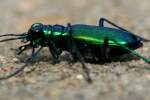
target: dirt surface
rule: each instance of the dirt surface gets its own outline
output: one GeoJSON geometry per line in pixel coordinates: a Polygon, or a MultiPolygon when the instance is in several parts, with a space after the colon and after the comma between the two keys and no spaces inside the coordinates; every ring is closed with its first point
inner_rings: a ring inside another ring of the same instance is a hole
{"type": "MultiPolygon", "coordinates": [[[[121,62],[117,61],[112,63],[98,64],[86,63],[86,64],[90,70],[90,75],[93,79],[93,83],[89,84],[84,80],[82,66],[78,61],[72,65],[68,64],[66,55],[61,56],[61,60],[57,65],[52,65],[52,59],[46,47],[38,56],[36,62],[28,67],[21,73],[17,76],[10,79],[4,81],[0,81],[0,100],[150,100],[150,66],[146,63],[139,59],[135,59],[127,61],[121,62]]],[[[18,33],[26,32],[29,28],[31,24],[37,22],[41,22],[47,24],[59,24],[66,25],[67,22],[71,22],[73,24],[79,23],[88,24],[98,25],[99,18],[104,17],[130,30],[136,34],[146,38],[150,39],[150,1],[148,0],[106,0],[41,0],[1,0],[0,7],[0,34],[7,33],[18,33]]],[[[0,70],[1,74],[4,72],[12,71],[14,66],[19,67],[25,63],[23,61],[29,57],[30,50],[19,56],[16,56],[15,50],[10,48],[16,48],[21,45],[20,41],[14,41],[10,42],[0,43],[0,70]]],[[[136,50],[146,57],[150,57],[150,43],[145,43],[144,47],[136,50]]]]}

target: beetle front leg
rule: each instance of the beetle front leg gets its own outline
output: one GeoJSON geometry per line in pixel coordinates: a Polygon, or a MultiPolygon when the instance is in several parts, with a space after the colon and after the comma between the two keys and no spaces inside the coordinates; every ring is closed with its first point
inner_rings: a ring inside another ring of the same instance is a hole
{"type": "Polygon", "coordinates": [[[12,73],[6,76],[2,77],[0,77],[0,80],[3,80],[8,79],[19,74],[21,72],[29,65],[31,64],[35,56],[40,52],[43,47],[39,48],[34,54],[35,55],[32,54],[30,58],[29,58],[25,61],[26,63],[18,69],[12,73]]]}

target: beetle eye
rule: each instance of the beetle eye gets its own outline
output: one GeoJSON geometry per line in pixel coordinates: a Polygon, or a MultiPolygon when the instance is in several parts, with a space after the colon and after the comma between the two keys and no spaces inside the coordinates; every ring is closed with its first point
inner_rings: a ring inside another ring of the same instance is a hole
{"type": "Polygon", "coordinates": [[[30,29],[30,31],[37,33],[41,31],[43,27],[43,24],[39,23],[36,23],[32,25],[30,29]]]}

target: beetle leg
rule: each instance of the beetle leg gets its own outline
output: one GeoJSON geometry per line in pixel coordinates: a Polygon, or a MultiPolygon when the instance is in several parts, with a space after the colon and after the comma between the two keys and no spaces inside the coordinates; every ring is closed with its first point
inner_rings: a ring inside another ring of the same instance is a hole
{"type": "Polygon", "coordinates": [[[129,52],[134,55],[140,58],[144,61],[150,64],[150,58],[146,58],[137,52],[119,43],[115,40],[112,39],[110,39],[118,45],[121,46],[121,47],[129,52]]]}
{"type": "Polygon", "coordinates": [[[33,46],[32,51],[32,56],[36,55],[35,54],[35,48],[33,46]]]}
{"type": "Polygon", "coordinates": [[[20,50],[17,54],[19,55],[24,51],[27,49],[29,49],[27,48],[32,46],[29,44],[26,45],[20,46],[19,49],[20,50]]]}
{"type": "Polygon", "coordinates": [[[48,47],[50,52],[51,52],[53,59],[53,64],[54,64],[58,63],[58,59],[59,55],[57,52],[57,49],[54,43],[55,42],[49,41],[49,43],[48,47]]]}
{"type": "Polygon", "coordinates": [[[71,50],[72,49],[73,49],[77,55],[78,58],[82,65],[82,67],[86,75],[85,77],[86,77],[87,82],[91,83],[92,81],[91,76],[90,78],[89,70],[85,64],[85,62],[84,58],[80,52],[77,46],[75,41],[73,39],[72,44],[71,50]]]}
{"type": "Polygon", "coordinates": [[[105,18],[100,18],[99,22],[99,26],[102,27],[104,27],[104,22],[106,22],[111,25],[121,30],[129,32],[128,30],[124,29],[124,28],[119,26],[105,18]]]}
{"type": "MultiPolygon", "coordinates": [[[[133,33],[128,30],[124,28],[119,26],[105,18],[100,18],[99,23],[99,27],[105,27],[104,24],[104,22],[106,22],[111,25],[123,31],[125,31],[131,33],[133,33]]],[[[136,35],[134,34],[136,36],[143,40],[145,42],[150,42],[150,40],[144,38],[136,35]]]]}
{"type": "Polygon", "coordinates": [[[71,47],[71,51],[75,51],[75,53],[76,53],[79,60],[82,65],[82,69],[83,69],[86,75],[85,77],[87,82],[92,83],[92,80],[89,73],[89,69],[86,67],[84,58],[81,54],[78,48],[76,42],[73,40],[72,35],[72,31],[71,33],[72,29],[71,31],[71,25],[72,24],[68,23],[68,28],[70,40],[71,47]]]}
{"type": "Polygon", "coordinates": [[[109,39],[107,37],[104,39],[104,43],[102,48],[103,50],[102,49],[103,53],[104,59],[107,60],[109,59],[108,54],[108,43],[109,39]]]}
{"type": "Polygon", "coordinates": [[[100,18],[99,23],[99,27],[104,27],[104,18],[100,18]]]}
{"type": "Polygon", "coordinates": [[[31,64],[32,61],[36,55],[40,52],[43,47],[39,48],[34,54],[34,56],[32,56],[26,60],[26,61],[25,65],[21,66],[19,69],[12,73],[7,76],[1,77],[0,76],[0,80],[3,80],[8,79],[14,76],[15,76],[25,69],[29,64],[31,64]]]}

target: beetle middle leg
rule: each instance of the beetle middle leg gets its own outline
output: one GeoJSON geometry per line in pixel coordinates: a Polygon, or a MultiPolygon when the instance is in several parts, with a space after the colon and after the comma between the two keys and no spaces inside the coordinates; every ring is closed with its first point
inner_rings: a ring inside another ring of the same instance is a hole
{"type": "Polygon", "coordinates": [[[103,41],[104,41],[102,45],[99,45],[93,48],[93,52],[97,58],[99,62],[100,61],[101,63],[110,62],[111,58],[111,54],[110,56],[111,51],[109,45],[109,38],[107,37],[105,37],[103,41]]]}
{"type": "Polygon", "coordinates": [[[85,77],[87,82],[90,83],[92,83],[92,80],[89,73],[89,70],[85,64],[85,62],[84,58],[80,52],[78,47],[77,46],[77,45],[75,41],[72,37],[72,33],[71,30],[72,32],[71,28],[71,24],[69,22],[68,25],[68,29],[70,40],[71,48],[70,49],[71,53],[72,51],[76,51],[74,52],[76,53],[78,58],[82,65],[82,69],[83,69],[86,75],[85,77]]]}
{"type": "Polygon", "coordinates": [[[86,67],[84,58],[80,52],[77,46],[75,41],[73,39],[72,41],[72,45],[71,49],[75,50],[75,54],[76,53],[78,58],[82,65],[83,70],[85,71],[86,77],[87,82],[91,83],[92,81],[92,80],[89,73],[89,69],[86,67]]]}
{"type": "Polygon", "coordinates": [[[60,49],[57,48],[55,44],[52,40],[50,40],[48,46],[50,52],[51,52],[53,59],[53,64],[55,64],[59,62],[58,60],[59,56],[61,53],[60,49]]]}
{"type": "Polygon", "coordinates": [[[109,47],[108,49],[109,43],[108,45],[109,40],[107,36],[105,39],[104,37],[104,44],[102,46],[102,54],[104,55],[102,55],[104,59],[105,60],[109,60],[109,49],[108,51],[109,47]]]}

